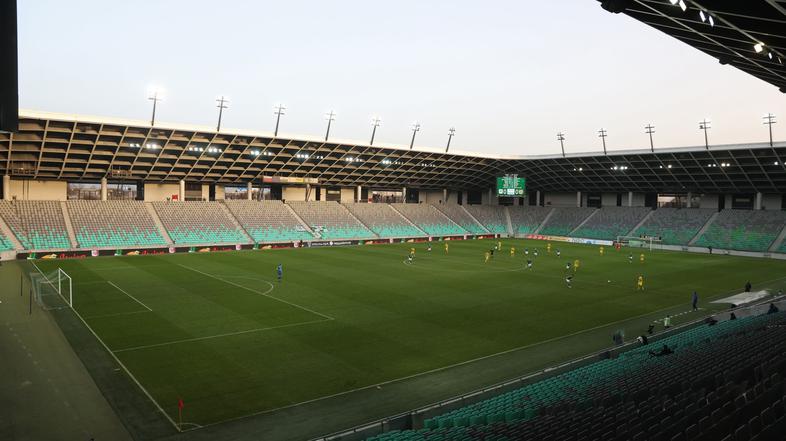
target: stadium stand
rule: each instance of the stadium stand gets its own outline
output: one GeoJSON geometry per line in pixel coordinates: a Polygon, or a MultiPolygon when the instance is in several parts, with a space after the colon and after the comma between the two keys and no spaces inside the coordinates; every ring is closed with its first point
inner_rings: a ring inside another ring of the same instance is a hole
{"type": "Polygon", "coordinates": [[[441,212],[429,204],[416,204],[399,203],[390,205],[424,231],[431,236],[440,236],[463,235],[468,232],[452,221],[441,212]]]}
{"type": "Polygon", "coordinates": [[[337,202],[332,201],[310,202],[299,201],[286,203],[308,224],[311,229],[323,239],[329,240],[340,239],[362,239],[375,237],[375,235],[363,225],[342,205],[337,202]]]}
{"type": "Polygon", "coordinates": [[[306,240],[313,240],[314,236],[301,225],[299,221],[281,201],[262,201],[228,200],[224,203],[256,243],[276,243],[306,240]]]}
{"type": "Polygon", "coordinates": [[[567,236],[590,215],[597,209],[593,208],[572,207],[555,207],[553,213],[541,230],[540,229],[539,234],[550,235],[567,236]]]}
{"type": "Polygon", "coordinates": [[[46,249],[70,249],[71,247],[60,202],[55,201],[0,201],[0,214],[24,248],[29,250],[46,249]]]}
{"type": "Polygon", "coordinates": [[[687,208],[678,209],[676,208],[659,208],[631,235],[636,236],[640,236],[659,237],[664,245],[687,245],[706,223],[717,210],[711,209],[687,208]]]}
{"type": "Polygon", "coordinates": [[[347,203],[343,205],[362,222],[376,234],[381,238],[396,238],[424,236],[423,232],[419,230],[411,224],[398,213],[393,210],[388,204],[376,203],[347,203]]]}
{"type": "Polygon", "coordinates": [[[14,249],[13,245],[10,240],[6,237],[4,235],[0,234],[0,251],[5,251],[12,250],[14,249]]]}
{"type": "Polygon", "coordinates": [[[473,216],[491,233],[504,234],[508,233],[507,222],[505,212],[506,207],[502,206],[486,205],[465,205],[465,207],[469,213],[473,216]]]}
{"type": "Polygon", "coordinates": [[[172,240],[176,244],[195,244],[248,243],[249,239],[227,212],[218,203],[197,201],[175,201],[173,202],[153,202],[154,208],[172,240]]]}
{"type": "Polygon", "coordinates": [[[536,229],[540,226],[552,210],[552,208],[532,206],[514,206],[512,207],[507,207],[509,212],[514,234],[529,234],[534,233],[536,229]]]}
{"type": "Polygon", "coordinates": [[[628,235],[631,231],[651,210],[650,208],[640,207],[604,207],[571,234],[571,236],[584,238],[613,240],[620,236],[628,235]]]}
{"type": "Polygon", "coordinates": [[[726,434],[734,433],[734,439],[776,439],[783,430],[786,398],[782,376],[786,371],[786,363],[782,355],[786,347],[786,317],[783,312],[720,322],[714,326],[702,325],[667,337],[654,343],[625,352],[618,357],[595,362],[426,420],[424,429],[387,432],[369,439],[374,441],[527,439],[570,440],[598,439],[611,440],[723,440],[726,434]],[[672,353],[657,355],[666,344],[672,353]],[[748,436],[737,437],[738,432],[748,436]]]}
{"type": "Polygon", "coordinates": [[[444,204],[438,204],[433,206],[440,211],[451,220],[472,234],[485,234],[489,232],[467,213],[461,205],[449,203],[444,204]]]}
{"type": "Polygon", "coordinates": [[[143,201],[98,201],[79,200],[67,202],[68,213],[73,227],[79,248],[105,247],[164,246],[166,242],[144,205],[143,201]]]}
{"type": "Polygon", "coordinates": [[[724,249],[731,249],[749,251],[767,251],[769,247],[775,240],[786,224],[786,212],[769,210],[737,210],[732,209],[721,211],[718,216],[697,241],[694,245],[724,249]]]}

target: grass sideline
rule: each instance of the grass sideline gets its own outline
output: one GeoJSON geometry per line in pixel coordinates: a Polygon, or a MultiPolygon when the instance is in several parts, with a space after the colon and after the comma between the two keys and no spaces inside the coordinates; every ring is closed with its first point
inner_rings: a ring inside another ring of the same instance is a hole
{"type": "Polygon", "coordinates": [[[439,369],[680,305],[688,309],[691,291],[697,288],[703,300],[732,292],[750,279],[755,285],[786,275],[786,262],[738,257],[645,251],[645,263],[628,263],[628,250],[616,251],[606,246],[606,256],[599,256],[598,247],[552,242],[553,254],[546,253],[544,241],[502,240],[504,250],[486,265],[482,257],[493,241],[452,241],[447,256],[438,242],[428,254],[423,243],[339,248],[270,250],[263,251],[37,262],[45,272],[60,266],[74,278],[75,309],[174,421],[177,417],[177,399],[184,398],[186,429],[276,409],[439,369]],[[565,262],[582,261],[571,290],[564,283],[565,262]],[[541,250],[532,272],[523,269],[523,248],[541,250]],[[635,292],[635,276],[645,275],[646,292],[635,292]],[[404,263],[409,246],[417,248],[414,266],[404,263]],[[275,282],[275,264],[284,264],[284,282],[275,282]],[[509,257],[509,246],[517,247],[516,257],[509,257]],[[557,247],[563,252],[560,259],[554,255],[557,247]]]}

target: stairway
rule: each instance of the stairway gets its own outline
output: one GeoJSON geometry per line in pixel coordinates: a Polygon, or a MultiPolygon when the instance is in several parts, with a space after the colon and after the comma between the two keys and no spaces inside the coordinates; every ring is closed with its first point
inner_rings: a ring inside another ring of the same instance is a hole
{"type": "Polygon", "coordinates": [[[655,210],[650,210],[633,228],[633,229],[626,234],[629,236],[634,236],[635,231],[637,230],[654,214],[655,210]]]}
{"type": "Polygon", "coordinates": [[[75,249],[78,248],[78,244],[73,228],[68,211],[67,207],[67,203],[64,201],[60,201],[60,204],[64,220],[64,221],[71,245],[71,248],[75,249]]]}
{"type": "Polygon", "coordinates": [[[515,237],[515,234],[513,230],[512,223],[509,210],[507,206],[504,207],[504,210],[508,232],[510,237],[515,237]]]}
{"type": "Polygon", "coordinates": [[[249,243],[255,243],[255,242],[251,235],[240,222],[236,218],[231,211],[223,201],[219,201],[218,204],[237,228],[244,233],[244,234],[248,239],[249,243]]]}
{"type": "Polygon", "coordinates": [[[392,205],[388,204],[387,204],[390,209],[400,216],[409,224],[423,234],[423,236],[428,236],[428,234],[414,223],[405,216],[392,205]]]}
{"type": "Polygon", "coordinates": [[[379,236],[369,228],[369,226],[364,223],[351,212],[347,207],[342,204],[338,204],[345,210],[347,214],[351,217],[357,222],[369,231],[374,238],[379,239],[379,236]]]}
{"type": "MultiPolygon", "coordinates": [[[[461,209],[475,222],[488,233],[490,233],[490,232],[486,226],[484,225],[462,205],[460,205],[461,209]]],[[[506,212],[508,207],[504,207],[506,212]]]]}
{"type": "Polygon", "coordinates": [[[316,234],[297,213],[293,210],[291,206],[286,203],[283,203],[283,204],[297,221],[301,224],[301,226],[315,238],[320,238],[320,235],[316,234]]]}
{"type": "Polygon", "coordinates": [[[697,233],[688,243],[688,246],[692,246],[706,231],[714,222],[721,212],[717,212],[712,215],[701,229],[697,233]]]}
{"type": "Polygon", "coordinates": [[[554,214],[555,210],[553,207],[538,227],[534,230],[532,234],[539,234],[540,231],[546,224],[552,216],[554,214]]]}
{"type": "Polygon", "coordinates": [[[172,245],[173,242],[166,229],[160,219],[151,202],[145,202],[144,205],[158,229],[160,233],[168,245],[172,245]]]}
{"type": "Polygon", "coordinates": [[[771,246],[770,245],[769,251],[772,252],[777,252],[786,238],[786,225],[784,225],[784,227],[781,232],[771,246]]]}
{"type": "Polygon", "coordinates": [[[21,251],[25,249],[2,218],[0,218],[0,232],[10,241],[13,246],[15,251],[21,251]]]}
{"type": "Polygon", "coordinates": [[[571,236],[586,223],[599,212],[599,209],[596,209],[588,216],[569,233],[568,236],[571,236]]]}

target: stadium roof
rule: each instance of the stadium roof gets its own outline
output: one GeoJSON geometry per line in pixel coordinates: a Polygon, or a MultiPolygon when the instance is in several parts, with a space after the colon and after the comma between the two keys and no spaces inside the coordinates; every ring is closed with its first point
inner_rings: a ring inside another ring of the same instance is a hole
{"type": "Polygon", "coordinates": [[[570,154],[565,157],[551,155],[529,156],[497,156],[463,152],[447,153],[419,148],[412,150],[398,146],[369,146],[361,143],[274,136],[261,132],[214,130],[202,127],[169,125],[152,127],[146,122],[22,111],[18,133],[0,135],[0,171],[16,178],[92,182],[105,178],[114,181],[176,182],[182,179],[197,182],[241,185],[267,177],[313,180],[323,186],[366,186],[376,189],[395,189],[403,187],[426,189],[484,190],[494,187],[496,177],[511,173],[527,178],[529,190],[556,191],[621,192],[770,193],[783,193],[786,189],[786,142],[718,146],[648,149],[570,154]]]}
{"type": "Polygon", "coordinates": [[[729,64],[779,88],[781,92],[786,93],[786,18],[786,1],[782,0],[598,0],[606,10],[627,15],[686,43],[719,60],[721,64],[729,64]]]}

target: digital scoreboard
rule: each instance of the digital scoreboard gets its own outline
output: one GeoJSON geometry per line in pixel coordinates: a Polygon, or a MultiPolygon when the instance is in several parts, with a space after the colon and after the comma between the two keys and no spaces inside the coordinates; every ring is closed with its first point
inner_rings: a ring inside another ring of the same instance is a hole
{"type": "Polygon", "coordinates": [[[518,175],[505,175],[507,176],[497,178],[497,197],[523,197],[526,193],[526,179],[518,177],[518,175]]]}

